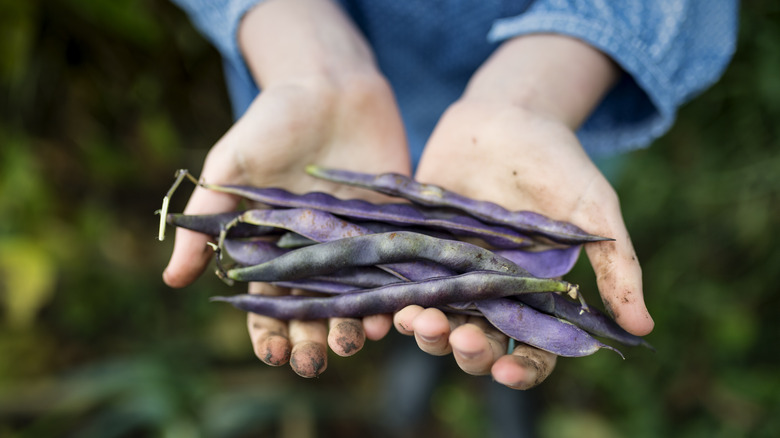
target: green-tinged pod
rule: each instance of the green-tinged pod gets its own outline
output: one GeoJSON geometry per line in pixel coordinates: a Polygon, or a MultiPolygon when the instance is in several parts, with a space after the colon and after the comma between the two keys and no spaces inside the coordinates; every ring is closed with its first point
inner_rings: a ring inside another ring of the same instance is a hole
{"type": "Polygon", "coordinates": [[[426,307],[431,307],[466,301],[478,300],[522,294],[544,292],[555,292],[566,293],[576,288],[572,284],[562,281],[487,271],[475,271],[455,276],[437,278],[416,282],[404,282],[348,294],[328,297],[286,296],[282,297],[247,294],[228,297],[214,297],[213,300],[228,302],[243,310],[280,319],[317,319],[335,317],[354,317],[395,312],[406,306],[414,304],[426,307]]]}
{"type": "Polygon", "coordinates": [[[233,269],[226,273],[229,278],[239,281],[277,281],[298,279],[330,273],[348,267],[383,265],[417,261],[421,270],[409,273],[407,279],[424,279],[432,276],[426,266],[418,261],[432,262],[454,272],[466,272],[476,270],[488,270],[528,276],[526,272],[510,261],[483,248],[464,242],[441,239],[417,233],[407,232],[389,232],[341,239],[297,249],[260,265],[233,269]]]}
{"type": "MultiPolygon", "coordinates": [[[[245,223],[283,228],[317,242],[326,242],[319,245],[312,245],[292,251],[299,256],[306,253],[319,251],[320,245],[328,243],[327,249],[337,245],[330,242],[356,237],[372,235],[371,230],[346,221],[326,212],[312,209],[289,209],[287,210],[250,210],[243,213],[235,220],[234,224],[245,223]]],[[[414,261],[407,263],[401,262],[375,263],[382,269],[404,280],[419,279],[425,273],[424,278],[446,276],[451,275],[451,271],[435,263],[426,261],[414,261]]],[[[276,265],[292,260],[305,265],[306,261],[294,256],[288,256],[279,261],[268,261],[276,265]]],[[[257,279],[245,281],[277,281],[283,279],[267,280],[257,279]]],[[[302,276],[297,278],[311,277],[315,274],[302,276]]],[[[352,256],[348,254],[343,255],[348,258],[352,256]]]]}
{"type": "Polygon", "coordinates": [[[318,243],[313,240],[296,233],[291,232],[287,232],[282,235],[277,242],[277,246],[281,248],[290,249],[294,249],[318,243]]]}

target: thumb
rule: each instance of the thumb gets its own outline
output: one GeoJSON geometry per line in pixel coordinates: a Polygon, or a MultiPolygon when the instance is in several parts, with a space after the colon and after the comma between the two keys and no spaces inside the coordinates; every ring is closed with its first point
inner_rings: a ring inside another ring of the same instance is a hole
{"type": "Polygon", "coordinates": [[[617,196],[607,182],[607,187],[598,200],[587,204],[577,219],[588,231],[602,236],[615,238],[614,241],[591,242],[584,246],[597,278],[597,285],[606,309],[612,315],[619,325],[632,334],[642,336],[652,332],[654,323],[645,305],[643,293],[641,268],[622,217],[617,196]]]}
{"type": "MultiPolygon", "coordinates": [[[[194,281],[206,268],[213,253],[212,249],[207,246],[211,236],[181,228],[176,229],[174,248],[169,263],[163,273],[163,280],[170,287],[178,288],[186,286],[194,281]]],[[[226,212],[234,210],[239,202],[237,197],[208,190],[198,186],[193,193],[184,211],[185,214],[208,214],[226,212]]]]}

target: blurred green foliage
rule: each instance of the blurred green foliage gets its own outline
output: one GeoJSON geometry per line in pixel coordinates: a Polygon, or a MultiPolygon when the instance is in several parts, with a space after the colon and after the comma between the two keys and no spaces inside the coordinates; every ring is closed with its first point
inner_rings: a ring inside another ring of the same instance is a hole
{"type": "MultiPolygon", "coordinates": [[[[0,436],[122,436],[221,437],[248,436],[370,436],[377,422],[380,375],[376,366],[388,353],[381,343],[373,343],[352,359],[330,358],[329,370],[318,380],[300,380],[288,368],[272,369],[254,360],[240,311],[209,304],[207,298],[228,287],[208,275],[183,291],[168,290],[159,278],[172,244],[156,242],[156,210],[178,167],[198,172],[207,150],[232,123],[217,53],[196,33],[182,12],[166,1],[0,1],[0,312],[0,436]]],[[[644,272],[647,300],[657,328],[648,338],[659,351],[629,350],[626,362],[607,352],[580,359],[560,359],[555,373],[533,393],[538,400],[541,437],[681,436],[686,437],[780,436],[780,328],[777,323],[780,276],[780,28],[780,6],[769,0],[743,3],[739,51],[721,82],[681,110],[674,129],[649,149],[627,155],[616,185],[644,272]]],[[[482,437],[489,425],[474,377],[451,371],[431,396],[424,436],[482,437]]],[[[570,277],[591,292],[596,289],[586,261],[582,259],[570,277]]],[[[172,210],[181,210],[186,194],[174,198],[172,210]]]]}

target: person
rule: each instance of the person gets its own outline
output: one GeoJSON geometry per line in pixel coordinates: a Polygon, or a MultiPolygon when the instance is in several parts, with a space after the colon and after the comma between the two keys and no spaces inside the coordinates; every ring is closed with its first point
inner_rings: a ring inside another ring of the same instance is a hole
{"type": "MultiPolygon", "coordinates": [[[[511,210],[531,210],[575,224],[590,233],[616,239],[584,245],[605,307],[623,328],[636,335],[648,335],[654,324],[644,302],[641,268],[622,217],[616,192],[593,161],[599,157],[645,146],[670,128],[678,108],[717,80],[732,57],[735,41],[737,10],[736,1],[582,2],[559,0],[520,1],[406,2],[366,0],[174,0],[221,52],[236,122],[208,153],[200,176],[210,183],[285,187],[292,192],[325,191],[343,198],[385,199],[363,190],[336,185],[302,175],[305,165],[313,164],[372,173],[397,172],[476,198],[495,202],[511,210]]],[[[555,355],[520,344],[507,354],[508,339],[476,317],[449,316],[436,309],[410,306],[392,315],[375,315],[361,319],[335,318],[328,321],[282,321],[250,314],[247,325],[256,355],[265,363],[276,366],[288,363],[302,377],[318,376],[327,366],[327,346],[342,357],[356,353],[367,339],[380,340],[393,326],[401,333],[414,337],[420,349],[432,355],[452,355],[460,368],[468,374],[487,375],[509,388],[524,389],[540,384],[554,368],[555,355]]],[[[212,256],[205,237],[179,228],[164,280],[171,287],[184,287],[200,275],[212,256]]],[[[184,212],[194,215],[234,210],[236,198],[196,188],[184,212]]],[[[290,292],[265,284],[251,283],[250,293],[281,294],[290,292]]]]}

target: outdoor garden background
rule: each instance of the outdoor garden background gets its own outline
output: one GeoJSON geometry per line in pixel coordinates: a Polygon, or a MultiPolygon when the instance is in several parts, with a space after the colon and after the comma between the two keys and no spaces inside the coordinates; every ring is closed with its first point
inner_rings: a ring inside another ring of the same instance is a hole
{"type": "MultiPolygon", "coordinates": [[[[328,370],[314,381],[298,378],[288,367],[270,368],[255,359],[246,332],[244,314],[226,305],[208,302],[208,296],[236,292],[209,274],[183,290],[168,289],[160,279],[173,241],[157,242],[157,210],[177,168],[189,168],[197,174],[208,149],[232,123],[218,55],[193,28],[183,13],[167,1],[1,0],[0,5],[0,365],[0,437],[115,437],[374,436],[381,417],[382,364],[390,359],[387,345],[415,341],[393,333],[386,341],[372,342],[353,358],[330,357],[328,370]]],[[[550,379],[529,393],[541,437],[780,437],[780,29],[780,4],[771,0],[743,1],[738,51],[722,81],[681,110],[675,128],[651,147],[625,156],[615,183],[644,273],[646,298],[657,329],[647,338],[658,351],[627,348],[625,361],[606,350],[586,358],[560,360],[550,379]]],[[[421,408],[424,416],[415,436],[468,438],[490,436],[491,422],[484,391],[493,383],[458,371],[448,356],[445,373],[421,408]]],[[[598,303],[592,274],[584,257],[568,278],[582,285],[592,303],[598,303]]],[[[174,200],[172,209],[179,212],[188,196],[183,189],[174,200]]]]}

